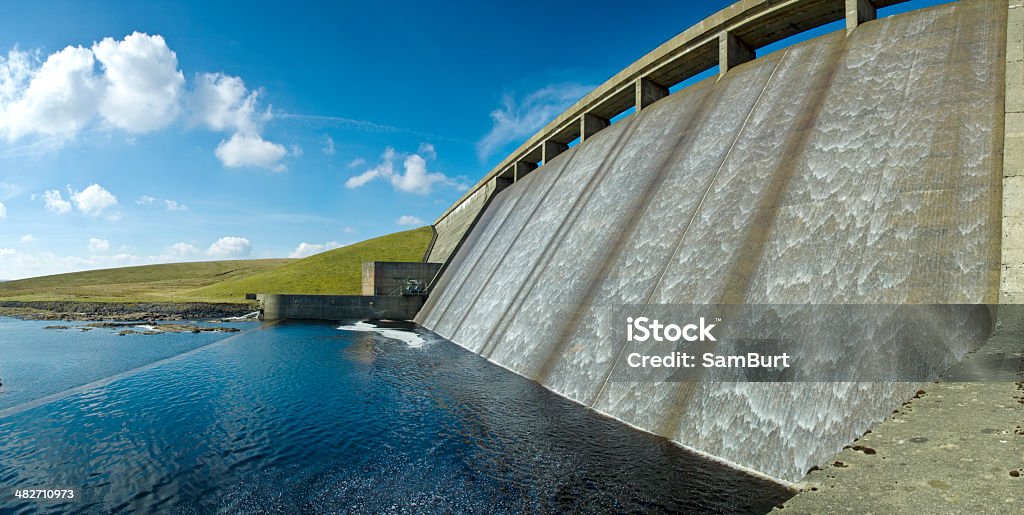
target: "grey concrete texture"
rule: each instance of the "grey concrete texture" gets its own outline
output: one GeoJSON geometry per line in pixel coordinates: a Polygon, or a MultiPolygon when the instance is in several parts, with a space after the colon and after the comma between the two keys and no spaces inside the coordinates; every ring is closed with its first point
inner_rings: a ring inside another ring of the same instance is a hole
{"type": "Polygon", "coordinates": [[[420,296],[349,296],[327,295],[257,294],[263,320],[299,319],[310,320],[375,320],[379,319],[398,320],[412,320],[423,305],[424,298],[420,296]]]}
{"type": "Polygon", "coordinates": [[[365,296],[402,295],[405,288],[410,285],[410,281],[416,281],[425,288],[434,282],[442,266],[442,263],[418,262],[364,262],[362,268],[361,292],[365,296]]]}
{"type": "MultiPolygon", "coordinates": [[[[629,383],[608,380],[625,347],[609,336],[616,321],[602,307],[629,304],[996,304],[999,300],[1001,238],[1003,107],[991,100],[1002,96],[1006,8],[983,0],[967,0],[861,24],[852,32],[833,33],[754,60],[660,100],[563,153],[496,196],[451,262],[417,320],[429,329],[581,403],[675,441],[784,480],[797,480],[813,465],[822,463],[915,392],[915,384],[629,383]]],[[[963,341],[928,341],[930,351],[952,358],[963,356],[963,341]]]]}
{"type": "Polygon", "coordinates": [[[800,493],[772,512],[781,514],[860,513],[1021,513],[1024,500],[1024,381],[1009,382],[934,383],[921,386],[918,394],[897,409],[890,417],[817,469],[810,472],[799,484],[800,493]]]}
{"type": "Polygon", "coordinates": [[[1000,302],[1006,304],[1024,304],[1024,3],[1020,0],[1010,0],[1007,4],[1006,46],[1005,61],[1005,122],[1003,155],[1002,204],[1002,245],[1000,302]]]}

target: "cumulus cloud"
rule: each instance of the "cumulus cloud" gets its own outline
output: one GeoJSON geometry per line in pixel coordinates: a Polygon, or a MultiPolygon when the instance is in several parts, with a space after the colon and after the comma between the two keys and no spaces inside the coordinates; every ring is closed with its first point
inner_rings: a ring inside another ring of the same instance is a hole
{"type": "Polygon", "coordinates": [[[71,211],[72,208],[71,203],[63,199],[61,192],[55,189],[53,190],[48,190],[42,194],[43,202],[46,209],[58,214],[65,214],[71,211]]]}
{"type": "MultiPolygon", "coordinates": [[[[254,166],[284,171],[280,161],[287,153],[283,146],[266,141],[262,137],[262,125],[272,118],[272,108],[258,105],[263,90],[250,90],[241,78],[218,73],[196,74],[190,89],[178,65],[177,56],[162,36],[135,32],[120,40],[108,37],[90,46],[70,46],[48,55],[35,51],[10,50],[5,57],[0,54],[0,137],[10,143],[29,136],[37,136],[29,151],[43,152],[59,148],[86,128],[117,129],[132,134],[147,133],[164,128],[178,118],[185,105],[193,124],[232,134],[231,139],[221,142],[216,153],[226,167],[254,166]]],[[[301,148],[293,145],[292,155],[301,155],[301,148]]]]}
{"type": "Polygon", "coordinates": [[[421,219],[415,216],[407,215],[403,215],[397,219],[396,224],[402,226],[419,226],[424,225],[425,222],[421,219]]]}
{"type": "Polygon", "coordinates": [[[477,144],[477,152],[480,159],[485,160],[510,143],[522,141],[531,136],[591,90],[593,86],[574,84],[561,84],[546,87],[532,93],[521,99],[512,94],[507,94],[503,98],[501,107],[491,112],[492,128],[477,144]]]}
{"type": "Polygon", "coordinates": [[[335,144],[334,140],[330,136],[326,136],[326,143],[322,150],[324,154],[329,156],[336,154],[335,144]]]}
{"type": "MultiPolygon", "coordinates": [[[[233,132],[230,139],[221,141],[215,153],[225,167],[257,167],[283,172],[287,168],[279,162],[288,154],[288,150],[282,145],[264,140],[260,134],[263,124],[272,118],[272,111],[269,107],[261,111],[257,103],[262,90],[250,91],[241,78],[217,73],[198,74],[190,103],[193,119],[213,130],[233,132]]],[[[297,145],[292,147],[292,155],[301,155],[302,150],[297,145]]]]}
{"type": "Polygon", "coordinates": [[[111,208],[119,204],[115,196],[98,184],[93,183],[81,191],[72,191],[70,194],[71,199],[78,210],[90,216],[99,216],[111,208]]]}
{"type": "Polygon", "coordinates": [[[356,158],[349,162],[348,165],[349,168],[357,168],[363,166],[367,164],[366,160],[362,158],[356,158]]]}
{"type": "Polygon", "coordinates": [[[206,254],[212,257],[219,258],[237,258],[244,257],[250,254],[252,250],[251,244],[248,239],[241,237],[230,236],[221,238],[215,242],[207,249],[206,254]]]}
{"type": "Polygon", "coordinates": [[[228,76],[221,73],[205,73],[197,75],[193,92],[189,102],[193,120],[217,131],[255,133],[259,131],[263,123],[271,118],[271,110],[260,112],[257,103],[261,90],[250,91],[240,77],[228,76]]]}
{"type": "Polygon", "coordinates": [[[69,140],[93,120],[133,133],[144,133],[165,127],[177,117],[184,78],[179,70],[176,56],[161,36],[134,32],[119,41],[108,37],[88,48],[81,46],[69,46],[42,59],[38,52],[25,52],[13,48],[5,58],[0,57],[0,133],[9,143],[30,135],[53,136],[69,140]]]}
{"type": "Polygon", "coordinates": [[[103,68],[103,77],[106,87],[99,106],[99,113],[106,122],[118,128],[135,133],[149,132],[164,127],[176,118],[180,111],[179,98],[185,82],[182,72],[178,70],[178,63],[175,52],[170,49],[162,36],[134,32],[120,41],[108,37],[93,45],[92,52],[103,68]]]}
{"type": "Polygon", "coordinates": [[[37,55],[12,49],[0,67],[0,90],[4,91],[0,108],[0,132],[9,143],[30,134],[71,137],[95,116],[103,94],[104,82],[94,74],[95,59],[91,49],[70,46],[49,56],[39,65],[37,55]]]}
{"type": "Polygon", "coordinates": [[[5,219],[7,216],[7,210],[5,205],[1,202],[0,203],[0,219],[5,219]]]}
{"type": "Polygon", "coordinates": [[[342,245],[335,241],[331,241],[321,244],[309,243],[303,242],[298,245],[295,250],[288,255],[289,258],[302,258],[341,247],[342,245]]]}
{"type": "Polygon", "coordinates": [[[24,234],[19,240],[23,243],[30,243],[36,240],[33,234],[24,234]]]}
{"type": "Polygon", "coordinates": [[[265,168],[277,172],[284,172],[287,168],[279,161],[288,153],[284,146],[264,140],[257,134],[249,134],[236,133],[228,140],[222,140],[214,152],[224,165],[231,168],[248,166],[265,168]]]}
{"type": "Polygon", "coordinates": [[[399,154],[389,146],[382,155],[378,164],[360,174],[347,179],[345,186],[350,189],[355,189],[377,179],[387,180],[398,191],[425,195],[430,193],[436,185],[442,185],[461,190],[468,188],[466,184],[460,180],[452,178],[440,172],[428,172],[427,167],[427,159],[437,158],[432,145],[426,144],[420,147],[419,153],[406,155],[399,154]],[[402,160],[403,171],[399,172],[394,169],[396,160],[402,160]]]}

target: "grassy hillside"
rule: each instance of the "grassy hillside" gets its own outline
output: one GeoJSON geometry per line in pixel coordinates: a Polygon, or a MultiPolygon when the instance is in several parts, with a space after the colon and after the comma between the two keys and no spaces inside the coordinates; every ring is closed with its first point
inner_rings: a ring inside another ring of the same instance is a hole
{"type": "Polygon", "coordinates": [[[372,239],[302,259],[277,259],[184,263],[130,267],[55,275],[0,283],[0,301],[175,302],[246,302],[243,295],[251,293],[359,294],[361,289],[361,266],[364,261],[421,261],[433,233],[429,226],[372,239]]]}
{"type": "Polygon", "coordinates": [[[173,302],[194,300],[190,292],[222,281],[241,278],[271,271],[295,261],[290,259],[253,260],[200,262],[139,266],[54,275],[0,283],[0,300],[44,301],[136,301],[173,302]]]}
{"type": "Polygon", "coordinates": [[[432,236],[431,230],[428,226],[412,230],[383,236],[305,258],[267,272],[225,281],[192,292],[196,299],[213,302],[235,301],[243,298],[246,293],[360,294],[361,290],[361,263],[368,261],[421,261],[432,236]]]}

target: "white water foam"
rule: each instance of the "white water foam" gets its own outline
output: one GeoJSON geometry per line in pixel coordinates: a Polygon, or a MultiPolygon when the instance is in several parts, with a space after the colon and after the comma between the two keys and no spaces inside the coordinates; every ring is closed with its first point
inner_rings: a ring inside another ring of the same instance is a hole
{"type": "Polygon", "coordinates": [[[386,338],[402,341],[411,347],[417,348],[422,347],[425,342],[424,338],[414,332],[407,330],[381,328],[367,322],[358,322],[354,324],[341,326],[336,329],[348,331],[377,333],[386,338]]]}

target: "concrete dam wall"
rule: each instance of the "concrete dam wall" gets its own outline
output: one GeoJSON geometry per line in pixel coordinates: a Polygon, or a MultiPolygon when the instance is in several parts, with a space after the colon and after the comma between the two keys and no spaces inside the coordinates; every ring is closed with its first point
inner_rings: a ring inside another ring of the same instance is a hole
{"type": "Polygon", "coordinates": [[[892,363],[919,363],[926,375],[938,373],[984,341],[993,321],[985,305],[998,304],[1000,287],[1006,3],[986,0],[968,0],[865,23],[852,32],[829,34],[745,63],[660,100],[563,151],[494,196],[449,263],[416,320],[428,329],[585,405],[708,454],[783,480],[796,480],[888,414],[918,388],[910,382],[852,381],[831,372],[852,367],[883,368],[892,363]],[[831,305],[873,306],[864,312],[852,308],[845,321],[833,311],[816,315],[807,342],[849,338],[843,351],[858,350],[857,359],[846,364],[833,348],[802,347],[798,359],[816,364],[817,372],[785,382],[631,380],[624,366],[623,314],[671,305],[761,306],[787,317],[784,306],[831,305]],[[906,305],[922,305],[921,324],[888,324],[883,320],[906,305]]]}

